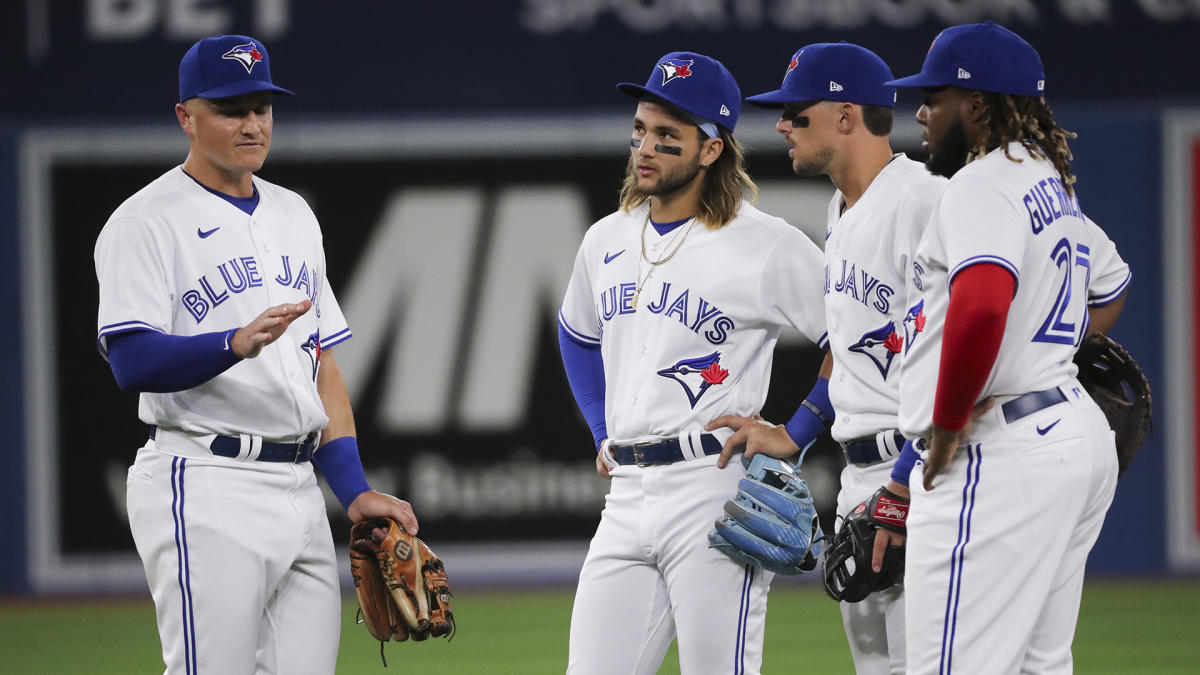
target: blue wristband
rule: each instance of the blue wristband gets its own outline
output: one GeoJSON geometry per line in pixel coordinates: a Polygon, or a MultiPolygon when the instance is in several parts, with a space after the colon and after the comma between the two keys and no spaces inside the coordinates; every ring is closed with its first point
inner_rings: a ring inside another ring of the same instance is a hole
{"type": "Polygon", "coordinates": [[[912,440],[906,440],[899,456],[893,467],[891,474],[891,479],[896,482],[905,486],[909,486],[909,478],[915,463],[920,457],[919,453],[915,448],[912,440]]]}
{"type": "Polygon", "coordinates": [[[815,385],[791,419],[786,423],[785,427],[789,435],[799,448],[805,449],[815,441],[817,437],[831,425],[836,416],[828,395],[828,389],[829,383],[827,379],[818,377],[815,385]]]}
{"type": "Polygon", "coordinates": [[[324,444],[313,454],[313,462],[319,469],[342,506],[347,509],[356,497],[371,489],[366,479],[359,454],[356,437],[344,436],[324,444]]]}

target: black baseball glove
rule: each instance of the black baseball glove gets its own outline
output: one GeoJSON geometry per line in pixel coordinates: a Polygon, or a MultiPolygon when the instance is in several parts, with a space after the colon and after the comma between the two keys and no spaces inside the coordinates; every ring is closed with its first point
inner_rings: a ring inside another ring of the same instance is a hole
{"type": "Polygon", "coordinates": [[[1152,400],[1149,382],[1136,362],[1121,345],[1101,333],[1092,333],[1081,344],[1073,361],[1079,366],[1078,379],[1104,413],[1114,434],[1120,475],[1124,474],[1143,443],[1146,433],[1152,422],[1152,400]]]}
{"type": "Polygon", "coordinates": [[[905,558],[903,547],[888,546],[880,572],[872,570],[873,547],[877,528],[884,528],[904,534],[909,501],[882,487],[868,501],[859,505],[843,519],[840,528],[822,554],[822,574],[827,595],[835,600],[853,603],[860,602],[873,592],[886,589],[896,584],[903,578],[905,558]]]}

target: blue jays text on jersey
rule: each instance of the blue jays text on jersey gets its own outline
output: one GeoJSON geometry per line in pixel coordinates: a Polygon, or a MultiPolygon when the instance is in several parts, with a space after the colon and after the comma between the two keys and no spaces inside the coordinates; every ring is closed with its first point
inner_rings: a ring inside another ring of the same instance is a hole
{"type": "MultiPolygon", "coordinates": [[[[230,293],[239,294],[250,288],[261,287],[263,283],[259,262],[252,256],[239,256],[218,265],[217,274],[212,275],[214,280],[220,276],[220,291],[214,286],[208,275],[201,275],[198,281],[199,289],[190,289],[181,294],[180,301],[198,324],[206,318],[209,312],[229,299],[230,293]]],[[[311,269],[306,261],[301,261],[300,267],[294,271],[289,255],[281,255],[281,272],[272,279],[281,286],[303,291],[313,304],[319,318],[320,312],[316,304],[321,281],[318,269],[314,265],[311,269]]]]}
{"type": "MultiPolygon", "coordinates": [[[[840,269],[834,269],[831,275],[830,263],[825,266],[825,295],[833,292],[846,294],[861,302],[865,306],[872,307],[882,314],[887,315],[890,311],[890,300],[895,294],[895,290],[865,269],[859,268],[856,263],[841,259],[840,269]],[[833,276],[837,276],[837,281],[833,281],[833,276]]],[[[838,267],[836,261],[832,265],[838,267]]]]}
{"type": "MultiPolygon", "coordinates": [[[[728,337],[729,332],[736,328],[734,321],[697,293],[693,298],[690,289],[672,291],[672,282],[662,282],[657,296],[649,295],[644,307],[648,312],[667,318],[673,318],[693,332],[704,337],[710,343],[716,345],[724,343],[728,337]]],[[[636,292],[636,283],[629,282],[612,286],[600,293],[599,301],[602,321],[611,322],[616,316],[635,313],[637,309],[633,302],[636,292]]]]}

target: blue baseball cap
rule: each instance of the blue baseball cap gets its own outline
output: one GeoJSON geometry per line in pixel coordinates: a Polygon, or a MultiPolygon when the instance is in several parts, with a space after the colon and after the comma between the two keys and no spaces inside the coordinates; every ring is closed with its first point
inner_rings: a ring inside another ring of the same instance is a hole
{"type": "Polygon", "coordinates": [[[269,91],[289,95],[294,93],[273,84],[270,73],[270,61],[265,45],[251,37],[239,35],[219,35],[199,40],[187,51],[181,60],[179,71],[179,101],[183,102],[195,97],[211,99],[231,97],[261,91],[269,91]]]}
{"type": "Polygon", "coordinates": [[[627,82],[616,85],[619,91],[640,100],[647,98],[660,100],[677,109],[694,122],[710,137],[718,137],[717,125],[733,132],[739,115],[741,100],[740,90],[731,73],[717,60],[692,52],[671,52],[659,59],[644,86],[627,82]]]}
{"type": "Polygon", "coordinates": [[[788,103],[826,100],[894,108],[896,100],[896,88],[886,83],[894,77],[889,67],[878,55],[858,45],[842,41],[837,43],[817,43],[803,47],[792,56],[780,89],[749,97],[745,101],[764,108],[781,108],[788,103]]]}
{"type": "Polygon", "coordinates": [[[919,74],[893,80],[888,83],[899,87],[936,88],[950,86],[979,91],[1037,97],[1044,95],[1045,79],[1042,62],[1036,50],[1016,33],[989,21],[982,23],[959,25],[946,28],[935,39],[930,47],[919,74]]]}

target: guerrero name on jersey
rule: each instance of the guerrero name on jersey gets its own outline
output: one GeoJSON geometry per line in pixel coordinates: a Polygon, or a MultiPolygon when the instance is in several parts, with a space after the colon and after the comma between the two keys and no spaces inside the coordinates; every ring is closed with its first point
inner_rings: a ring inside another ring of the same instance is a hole
{"type": "Polygon", "coordinates": [[[721,414],[757,415],[765,401],[774,347],[783,326],[792,326],[824,348],[823,301],[817,270],[822,266],[821,251],[796,228],[743,202],[735,219],[720,230],[709,230],[699,223],[687,223],[661,237],[654,228],[645,228],[649,206],[612,214],[590,227],[580,248],[559,317],[562,327],[581,342],[601,345],[605,377],[605,415],[610,438],[621,443],[679,435],[683,431],[698,430],[721,414]],[[645,256],[654,261],[681,246],[671,261],[653,267],[643,258],[642,237],[645,241],[645,256]]]}
{"type": "Polygon", "coordinates": [[[247,359],[201,385],[182,392],[140,394],[139,417],[143,422],[203,434],[253,434],[268,439],[290,440],[324,428],[328,421],[315,385],[320,352],[352,336],[325,276],[325,264],[320,227],[309,206],[297,194],[256,177],[252,181],[261,201],[250,216],[192,179],[177,166],[129,198],[113,213],[98,238],[95,252],[100,288],[98,347],[105,355],[108,336],[134,329],[149,329],[173,335],[187,336],[244,326],[271,305],[310,299],[314,305],[256,359],[247,359]]]}
{"type": "Polygon", "coordinates": [[[947,180],[930,175],[923,165],[898,153],[880,172],[853,207],[843,213],[842,191],[836,191],[828,209],[825,254],[825,303],[830,345],[834,360],[829,387],[830,400],[837,414],[831,431],[834,439],[843,442],[895,428],[900,404],[900,360],[923,324],[923,318],[909,317],[905,285],[910,275],[912,254],[926,227],[935,201],[947,180]]]}
{"type": "Polygon", "coordinates": [[[939,200],[931,226],[919,246],[913,266],[908,313],[928,317],[923,330],[912,338],[903,364],[901,429],[908,438],[928,437],[931,426],[949,287],[956,273],[976,263],[998,264],[1012,273],[1017,283],[999,354],[980,399],[1045,390],[1068,382],[1078,371],[1071,358],[1088,329],[1087,306],[1106,304],[1120,295],[1131,280],[1129,269],[1106,234],[1082,213],[1077,197],[1067,195],[1051,163],[1034,158],[1020,143],[1010,143],[1007,151],[1019,161],[1009,161],[1002,146],[960,169],[939,200]],[[1021,223],[1020,232],[1014,232],[1014,223],[1021,223]]]}

